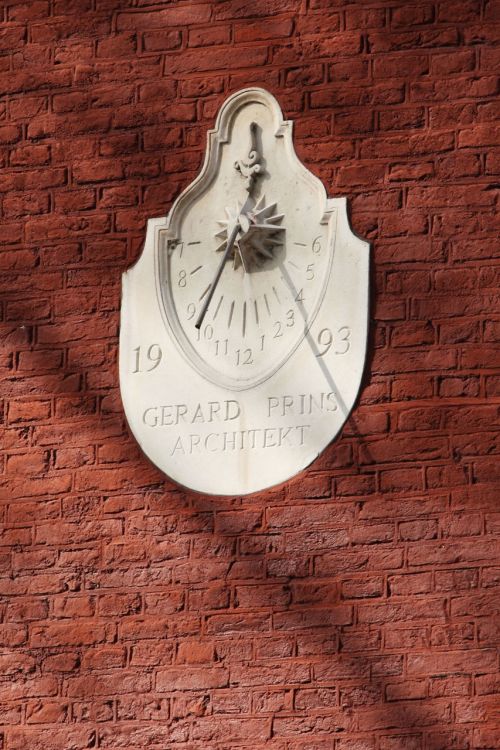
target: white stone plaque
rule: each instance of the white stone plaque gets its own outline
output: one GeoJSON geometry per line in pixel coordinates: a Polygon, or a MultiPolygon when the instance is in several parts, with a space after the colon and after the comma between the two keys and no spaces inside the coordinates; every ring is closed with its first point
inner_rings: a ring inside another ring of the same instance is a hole
{"type": "Polygon", "coordinates": [[[120,386],[127,419],[133,433],[147,457],[177,483],[200,492],[221,495],[243,495],[283,482],[310,464],[341,429],[357,397],[365,361],[368,317],[369,245],[354,235],[348,223],[346,198],[328,199],[322,183],[298,161],[292,143],[292,122],[283,120],[277,100],[263,89],[250,88],[230,96],[219,113],[215,129],[209,132],[206,156],[200,175],[176,200],[167,218],[149,220],[144,250],[136,265],[123,275],[120,345],[120,386]]]}

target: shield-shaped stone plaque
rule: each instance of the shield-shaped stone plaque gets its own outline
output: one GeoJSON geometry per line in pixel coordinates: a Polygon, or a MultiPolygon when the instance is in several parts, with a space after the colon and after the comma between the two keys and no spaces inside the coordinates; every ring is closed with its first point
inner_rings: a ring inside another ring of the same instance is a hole
{"type": "Polygon", "coordinates": [[[144,453],[165,473],[180,484],[200,492],[223,495],[239,495],[261,490],[286,480],[311,463],[340,430],[354,404],[361,382],[367,342],[369,246],[350,231],[345,198],[328,199],[322,183],[297,159],[292,142],[292,122],[283,120],[277,100],[263,89],[253,88],[234,93],[221,108],[214,130],[209,132],[205,161],[199,176],[176,200],[167,217],[149,220],[144,250],[136,265],[124,274],[120,342],[120,384],[127,420],[144,453]]]}

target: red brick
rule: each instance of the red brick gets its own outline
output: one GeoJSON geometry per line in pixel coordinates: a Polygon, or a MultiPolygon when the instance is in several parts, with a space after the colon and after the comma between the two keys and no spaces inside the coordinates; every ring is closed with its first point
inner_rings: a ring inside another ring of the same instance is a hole
{"type": "Polygon", "coordinates": [[[409,27],[430,23],[434,20],[434,7],[430,4],[422,3],[418,5],[411,5],[393,9],[391,13],[391,25],[396,28],[409,27]]]}
{"type": "Polygon", "coordinates": [[[5,197],[3,203],[3,207],[4,215],[8,218],[16,218],[22,216],[33,215],[47,213],[49,209],[49,196],[45,194],[30,193],[26,193],[22,195],[11,194],[5,197]]]}
{"type": "Polygon", "coordinates": [[[392,596],[412,596],[416,594],[424,594],[432,592],[432,573],[422,573],[420,574],[390,576],[388,579],[389,591],[392,596]]]}
{"type": "Polygon", "coordinates": [[[420,30],[395,33],[390,34],[383,31],[368,33],[368,40],[369,48],[372,53],[377,53],[409,49],[413,50],[416,46],[426,48],[456,46],[458,42],[458,30],[454,28],[447,28],[425,29],[420,30]]]}
{"type": "Polygon", "coordinates": [[[12,150],[10,156],[10,166],[36,166],[47,165],[50,160],[50,150],[48,146],[44,145],[25,145],[12,150]]]}
{"type": "Polygon", "coordinates": [[[69,703],[62,701],[30,701],[26,708],[26,719],[28,724],[35,724],[39,723],[50,724],[66,723],[69,712],[69,703]]]}
{"type": "MultiPolygon", "coordinates": [[[[289,18],[281,19],[268,19],[265,24],[258,22],[239,24],[235,25],[234,36],[235,42],[260,41],[288,37],[291,35],[293,27],[293,20],[289,18]]],[[[307,29],[301,26],[303,32],[307,34],[307,29]]],[[[322,23],[326,23],[326,19],[322,18],[322,23]]],[[[315,33],[312,28],[310,33],[315,33]]]]}
{"type": "Polygon", "coordinates": [[[134,33],[130,33],[128,34],[119,34],[108,37],[98,41],[97,46],[97,57],[112,58],[128,57],[136,52],[136,37],[134,33]]]}
{"type": "Polygon", "coordinates": [[[214,647],[212,642],[202,643],[195,641],[183,641],[180,645],[177,657],[177,662],[184,664],[210,663],[214,661],[214,647]]]}
{"type": "Polygon", "coordinates": [[[469,50],[457,51],[450,55],[449,53],[431,55],[431,75],[435,75],[439,76],[472,71],[475,67],[476,56],[474,50],[469,50]]]}
{"type": "Polygon", "coordinates": [[[228,675],[227,670],[219,667],[201,668],[203,667],[171,667],[168,669],[159,670],[156,679],[156,687],[158,691],[163,692],[183,689],[186,690],[195,690],[227,687],[228,683],[228,675]]]}
{"type": "Polygon", "coordinates": [[[347,29],[359,29],[380,28],[385,26],[386,16],[384,8],[367,8],[367,9],[348,6],[345,12],[345,21],[347,29]]]}
{"type": "Polygon", "coordinates": [[[165,50],[166,51],[175,49],[180,47],[182,38],[180,32],[175,30],[158,31],[145,31],[143,35],[143,47],[145,51],[150,51],[152,52],[165,50]]]}
{"type": "Polygon", "coordinates": [[[454,22],[458,23],[465,22],[469,22],[477,19],[479,15],[480,11],[474,0],[466,0],[464,1],[457,2],[439,3],[438,9],[437,20],[441,22],[454,22]]]}
{"type": "Polygon", "coordinates": [[[429,162],[415,164],[409,163],[402,163],[391,165],[389,173],[389,178],[391,181],[414,180],[420,180],[434,175],[434,165],[430,162],[429,162]]]}
{"type": "Polygon", "coordinates": [[[482,650],[469,648],[467,651],[460,651],[444,653],[435,653],[428,655],[413,655],[408,658],[408,672],[410,675],[421,674],[437,674],[441,672],[452,672],[489,671],[495,668],[495,655],[494,651],[485,649],[482,650]]]}
{"type": "Polygon", "coordinates": [[[369,73],[368,60],[366,60],[355,58],[350,58],[348,61],[342,60],[332,62],[328,64],[329,78],[333,82],[341,80],[363,80],[367,78],[369,73]]]}
{"type": "Polygon", "coordinates": [[[90,623],[79,623],[77,627],[72,623],[53,623],[41,626],[33,626],[31,641],[32,646],[46,648],[52,646],[58,647],[63,646],[89,645],[104,642],[110,639],[114,629],[113,625],[109,625],[90,623]]]}
{"type": "Polygon", "coordinates": [[[223,20],[236,19],[250,17],[263,17],[267,19],[267,17],[281,13],[292,13],[296,12],[296,6],[292,0],[273,0],[273,3],[266,2],[261,5],[251,8],[245,3],[240,0],[234,2],[231,0],[223,0],[217,4],[215,11],[215,18],[223,20]]]}
{"type": "Polygon", "coordinates": [[[498,169],[498,0],[408,3],[334,4],[330,0],[197,3],[121,3],[117,0],[11,0],[5,5],[0,42],[6,94],[0,108],[2,227],[0,330],[1,427],[1,595],[2,739],[6,747],[41,748],[241,746],[297,750],[462,750],[497,747],[491,718],[497,686],[493,653],[498,643],[498,465],[496,343],[498,339],[495,192],[498,169]],[[274,490],[247,498],[206,498],[181,490],[147,463],[125,429],[116,373],[121,272],[140,255],[147,217],[162,215],[203,164],[206,133],[227,93],[252,85],[271,89],[294,126],[296,148],[305,165],[324,181],[328,195],[347,194],[355,232],[373,241],[372,320],[368,361],[360,399],[341,435],[305,473],[274,490]]]}
{"type": "Polygon", "coordinates": [[[200,24],[208,21],[210,17],[210,7],[206,5],[195,5],[187,7],[171,8],[140,12],[129,12],[119,13],[117,20],[117,28],[120,30],[151,28],[158,28],[181,25],[200,24]]]}
{"type": "MultiPolygon", "coordinates": [[[[165,75],[170,76],[181,76],[187,72],[219,71],[225,69],[227,61],[228,51],[224,49],[210,48],[199,48],[194,52],[184,53],[182,57],[178,56],[168,56],[165,61],[165,75]]],[[[247,47],[244,54],[246,66],[251,67],[263,65],[267,59],[268,51],[266,47],[247,47]]],[[[177,105],[178,108],[183,105],[177,105]]]]}

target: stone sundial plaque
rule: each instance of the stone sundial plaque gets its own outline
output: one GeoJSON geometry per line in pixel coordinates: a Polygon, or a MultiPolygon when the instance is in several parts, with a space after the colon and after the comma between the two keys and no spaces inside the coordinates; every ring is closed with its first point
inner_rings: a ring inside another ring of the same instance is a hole
{"type": "Polygon", "coordinates": [[[284,121],[277,100],[265,90],[251,87],[229,97],[219,112],[214,130],[209,131],[205,162],[199,175],[178,198],[166,218],[149,220],[143,252],[136,265],[123,274],[120,345],[120,387],[128,423],[144,453],[162,471],[183,486],[208,494],[239,495],[258,491],[284,481],[309,465],[338,433],[354,405],[361,382],[367,343],[369,246],[350,231],[345,198],[328,199],[322,183],[298,159],[293,149],[291,121],[284,121]]]}

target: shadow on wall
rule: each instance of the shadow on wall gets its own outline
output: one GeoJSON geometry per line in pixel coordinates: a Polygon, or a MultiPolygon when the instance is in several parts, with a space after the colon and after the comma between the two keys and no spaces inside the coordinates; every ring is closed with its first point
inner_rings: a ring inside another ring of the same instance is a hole
{"type": "MultiPolygon", "coordinates": [[[[361,625],[353,620],[354,602],[341,599],[340,582],[351,573],[370,570],[370,554],[348,550],[348,520],[342,519],[342,506],[331,505],[331,528],[308,527],[307,518],[301,518],[298,530],[273,530],[262,525],[262,516],[278,498],[278,512],[288,512],[283,502],[290,482],[263,495],[240,498],[214,498],[180,492],[140,455],[130,435],[127,440],[124,422],[118,403],[111,414],[95,407],[109,396],[110,387],[116,395],[116,371],[100,391],[88,387],[89,365],[81,349],[82,359],[72,358],[72,366],[55,376],[36,376],[36,403],[48,401],[72,404],[27,428],[12,427],[16,435],[28,429],[29,439],[12,445],[15,452],[21,449],[35,467],[40,445],[51,454],[50,462],[22,481],[28,486],[34,481],[36,495],[73,496],[92,492],[101,497],[97,514],[102,519],[103,505],[117,496],[126,521],[128,499],[154,497],[154,509],[180,514],[186,527],[193,523],[211,534],[212,562],[224,562],[226,586],[231,589],[239,577],[250,584],[243,601],[233,600],[232,607],[221,612],[228,616],[243,612],[251,618],[253,592],[258,618],[273,623],[274,640],[281,639],[280,665],[291,663],[290,682],[299,684],[300,697],[291,717],[276,713],[277,733],[306,722],[315,737],[336,736],[390,730],[403,732],[401,743],[410,731],[418,748],[426,726],[435,730],[441,720],[447,726],[451,720],[449,703],[432,702],[418,687],[391,680],[402,676],[405,658],[400,646],[394,654],[381,654],[380,625],[390,626],[391,616],[408,617],[411,623],[419,623],[415,615],[384,598],[374,620],[361,625]],[[248,531],[256,534],[256,554],[248,554],[252,539],[236,526],[232,510],[244,511],[249,504],[257,519],[248,531]],[[96,464],[96,451],[110,447],[121,452],[112,456],[111,464],[96,464]],[[303,567],[305,550],[314,557],[317,544],[318,553],[315,574],[303,567]],[[77,392],[68,394],[64,387],[69,377],[77,392]],[[58,463],[58,453],[72,462],[71,466],[58,463]],[[66,488],[61,482],[61,477],[72,477],[66,488]],[[235,553],[241,541],[246,552],[235,553]],[[335,516],[340,512],[341,519],[335,525],[335,516]],[[234,573],[242,565],[243,574],[234,573]],[[266,586],[271,590],[267,601],[266,586]]],[[[68,348],[66,337],[57,341],[58,324],[52,330],[51,349],[36,349],[40,370],[52,368],[53,352],[68,348]]],[[[89,568],[79,566],[73,582],[73,593],[99,579],[102,561],[93,561],[89,568]]],[[[151,532],[139,537],[146,551],[139,565],[149,567],[148,550],[160,541],[151,532]]],[[[74,649],[74,669],[91,676],[91,662],[83,658],[81,649],[74,649]]],[[[77,517],[80,524],[96,521],[96,506],[83,504],[77,517]]],[[[349,433],[359,445],[363,442],[352,416],[348,421],[349,433]]],[[[16,481],[6,489],[12,500],[22,497],[22,487],[16,481]]],[[[100,694],[100,676],[96,673],[84,688],[100,694]]],[[[426,734],[426,750],[443,750],[440,741],[426,734]]],[[[435,621],[445,623],[445,611],[435,614],[435,621]]],[[[32,318],[27,314],[21,326],[30,327],[32,318]]],[[[311,473],[305,472],[291,483],[299,483],[311,473]]],[[[30,381],[19,373],[19,383],[30,381]]],[[[103,540],[115,543],[120,536],[103,540]]],[[[244,681],[245,667],[239,669],[244,681]]],[[[464,743],[469,733],[463,729],[464,743]]],[[[114,565],[108,562],[108,574],[114,565]]]]}

